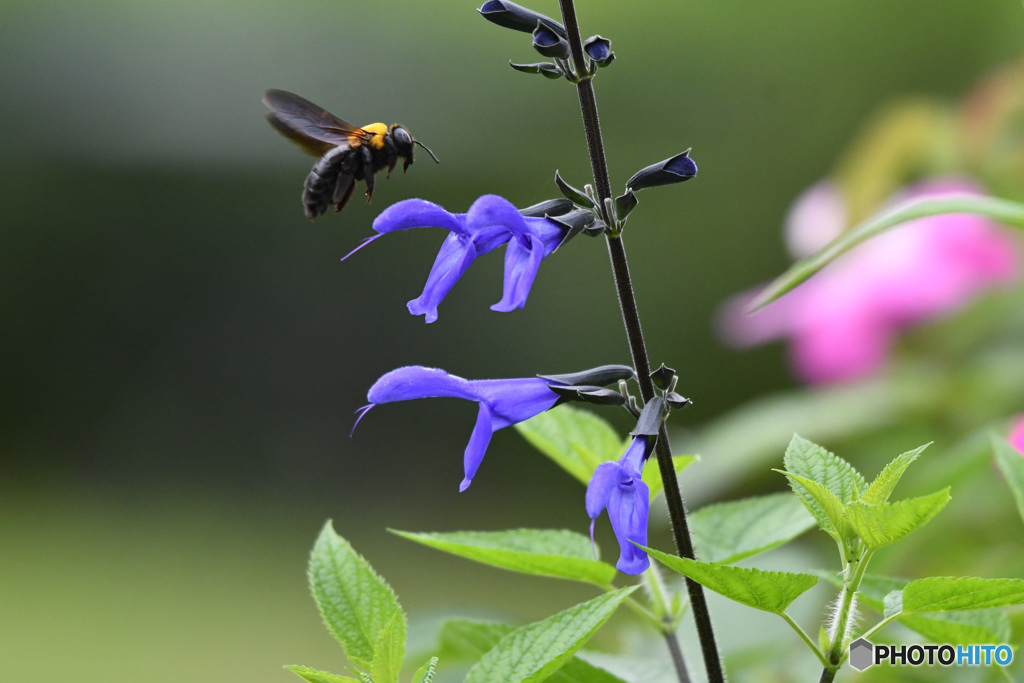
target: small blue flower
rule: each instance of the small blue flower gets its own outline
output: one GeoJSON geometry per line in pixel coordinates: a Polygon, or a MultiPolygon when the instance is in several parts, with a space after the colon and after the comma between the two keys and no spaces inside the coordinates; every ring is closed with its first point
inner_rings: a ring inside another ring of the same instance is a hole
{"type": "Polygon", "coordinates": [[[569,45],[566,39],[561,37],[552,29],[542,23],[538,23],[537,27],[533,32],[533,47],[542,55],[549,58],[568,59],[570,52],[569,45]]]}
{"type": "Polygon", "coordinates": [[[422,398],[439,397],[455,397],[479,402],[477,421],[464,454],[464,478],[460,485],[460,492],[467,489],[481,463],[492,435],[495,431],[528,419],[551,408],[559,401],[560,397],[548,387],[550,379],[526,378],[487,380],[466,380],[439,369],[420,366],[407,366],[392,371],[379,378],[367,394],[370,404],[360,409],[358,422],[376,404],[422,398]]]}
{"type": "Polygon", "coordinates": [[[626,183],[626,188],[638,191],[645,188],[681,182],[691,179],[696,175],[698,170],[696,164],[689,156],[690,150],[688,149],[683,152],[672,157],[646,167],[637,172],[626,183]]]}
{"type": "Polygon", "coordinates": [[[644,551],[636,547],[631,541],[647,546],[647,526],[649,510],[649,488],[641,479],[643,466],[649,455],[649,442],[653,444],[653,437],[636,435],[619,461],[603,463],[595,469],[586,494],[586,509],[591,521],[591,542],[597,518],[607,509],[613,529],[620,546],[620,557],[616,565],[620,572],[633,575],[642,573],[649,567],[649,559],[644,551]]]}
{"type": "Polygon", "coordinates": [[[496,195],[485,195],[477,199],[466,214],[452,214],[436,204],[420,199],[409,199],[394,204],[381,213],[374,222],[373,228],[378,234],[368,238],[345,258],[387,233],[417,227],[441,227],[451,232],[443,243],[429,275],[422,294],[407,304],[412,315],[424,315],[428,324],[438,318],[437,306],[476,258],[507,243],[503,295],[501,300],[490,308],[496,311],[507,312],[524,306],[541,261],[555,251],[568,232],[567,226],[543,217],[525,217],[510,202],[496,195]]]}

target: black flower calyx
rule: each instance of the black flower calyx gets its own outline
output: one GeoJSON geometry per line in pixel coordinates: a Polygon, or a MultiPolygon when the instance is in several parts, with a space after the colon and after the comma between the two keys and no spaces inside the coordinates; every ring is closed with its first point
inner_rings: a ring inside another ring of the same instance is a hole
{"type": "Polygon", "coordinates": [[[578,206],[590,208],[592,209],[597,207],[597,203],[583,191],[576,188],[562,179],[558,171],[556,169],[555,179],[555,183],[564,196],[578,206]]]}
{"type": "Polygon", "coordinates": [[[688,180],[697,174],[697,167],[693,160],[689,157],[690,149],[675,156],[644,168],[639,171],[627,181],[626,187],[635,191],[651,187],[682,182],[688,180]]]}
{"type": "Polygon", "coordinates": [[[680,409],[688,407],[693,404],[691,400],[675,392],[669,392],[664,397],[666,401],[672,409],[680,409]]]}
{"type": "Polygon", "coordinates": [[[605,365],[574,373],[553,375],[537,375],[542,379],[566,386],[576,386],[593,385],[604,386],[631,379],[636,375],[631,367],[623,365],[605,365]]]}
{"type": "Polygon", "coordinates": [[[671,391],[676,374],[675,370],[666,366],[664,363],[658,368],[649,374],[656,387],[663,391],[671,391]]]}
{"type": "Polygon", "coordinates": [[[562,38],[567,38],[566,30],[561,24],[546,16],[506,0],[488,0],[477,10],[486,19],[500,26],[514,30],[529,33],[533,33],[539,23],[544,25],[562,38]]]}
{"type": "Polygon", "coordinates": [[[611,48],[611,41],[598,35],[589,38],[584,42],[583,47],[584,51],[590,59],[600,67],[605,67],[611,64],[615,60],[615,55],[611,48]]]}
{"type": "Polygon", "coordinates": [[[568,58],[570,53],[569,45],[566,39],[541,22],[537,26],[533,33],[533,47],[543,56],[560,60],[564,60],[568,58]]]}
{"type": "Polygon", "coordinates": [[[666,401],[662,398],[656,396],[647,402],[638,420],[636,427],[632,433],[635,436],[658,436],[662,422],[667,412],[668,408],[666,401]]]}
{"type": "Polygon", "coordinates": [[[540,74],[551,80],[562,78],[565,74],[556,64],[548,62],[525,64],[514,63],[510,61],[509,63],[512,68],[523,73],[540,74]]]}
{"type": "Polygon", "coordinates": [[[575,205],[569,199],[561,198],[550,199],[520,210],[520,212],[523,216],[530,217],[561,216],[575,210],[575,205]]]}
{"type": "Polygon", "coordinates": [[[626,403],[627,398],[617,391],[599,386],[568,386],[549,384],[548,388],[560,397],[560,402],[569,401],[575,401],[603,405],[611,405],[620,406],[626,403]]]}

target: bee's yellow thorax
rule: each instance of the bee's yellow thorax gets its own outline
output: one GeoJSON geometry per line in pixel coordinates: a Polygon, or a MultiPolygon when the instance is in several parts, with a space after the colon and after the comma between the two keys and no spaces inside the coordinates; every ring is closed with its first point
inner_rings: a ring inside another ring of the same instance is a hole
{"type": "Polygon", "coordinates": [[[373,137],[370,139],[368,144],[374,149],[379,150],[383,149],[385,144],[384,140],[385,136],[388,131],[388,125],[381,123],[373,123],[362,127],[363,129],[373,134],[373,137]]]}

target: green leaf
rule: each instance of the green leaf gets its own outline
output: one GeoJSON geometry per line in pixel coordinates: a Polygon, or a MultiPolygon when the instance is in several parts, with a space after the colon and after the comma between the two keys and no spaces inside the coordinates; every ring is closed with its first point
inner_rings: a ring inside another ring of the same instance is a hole
{"type": "Polygon", "coordinates": [[[598,465],[609,460],[617,460],[625,451],[630,440],[623,441],[606,421],[587,411],[568,405],[562,405],[514,426],[528,442],[585,485],[589,483],[591,476],[598,465]]]}
{"type": "MultiPolygon", "coordinates": [[[[897,619],[900,623],[935,643],[965,644],[982,643],[1009,643],[1011,627],[1008,617],[999,609],[979,609],[965,612],[940,612],[925,614],[904,613],[897,619]]],[[[905,579],[872,575],[866,575],[862,581],[857,596],[860,604],[882,614],[888,615],[883,602],[888,594],[894,592],[902,596],[903,588],[910,582],[905,579]]],[[[822,573],[820,576],[838,588],[842,588],[842,582],[831,573],[822,573]]]]}
{"type": "Polygon", "coordinates": [[[506,683],[513,681],[532,683],[546,679],[572,657],[575,653],[613,613],[618,605],[638,587],[632,586],[604,594],[584,603],[575,606],[546,619],[518,629],[504,637],[471,668],[464,683],[506,683]]]}
{"type": "Polygon", "coordinates": [[[401,609],[393,592],[384,580],[376,574],[368,562],[357,553],[345,539],[336,534],[328,520],[318,538],[311,555],[309,567],[309,579],[312,592],[328,630],[340,643],[353,663],[369,672],[382,633],[401,609]]]}
{"type": "Polygon", "coordinates": [[[376,645],[371,672],[374,683],[398,683],[399,674],[404,661],[406,636],[406,617],[402,611],[398,610],[381,633],[376,645]]]}
{"type": "Polygon", "coordinates": [[[784,468],[786,472],[806,478],[821,484],[829,490],[845,505],[859,498],[861,494],[867,487],[866,481],[849,463],[818,445],[804,439],[798,435],[794,435],[786,451],[784,458],[784,468]]]}
{"type": "Polygon", "coordinates": [[[845,539],[849,534],[848,526],[845,522],[843,503],[835,494],[824,485],[805,477],[781,471],[789,479],[791,487],[805,507],[815,519],[821,529],[838,540],[845,539]]]}
{"type": "Polygon", "coordinates": [[[356,679],[321,671],[298,665],[291,665],[285,667],[310,683],[361,683],[356,679]]]}
{"type": "MultiPolygon", "coordinates": [[[[650,462],[643,468],[642,478],[649,488],[649,499],[652,503],[664,490],[664,483],[661,476],[660,468],[656,459],[653,456],[650,462]]],[[[674,468],[677,475],[698,459],[698,456],[684,455],[678,455],[673,457],[674,468]]]]}
{"type": "Polygon", "coordinates": [[[902,612],[902,590],[893,590],[884,597],[883,604],[883,617],[887,619],[902,612]]]}
{"type": "MultiPolygon", "coordinates": [[[[450,620],[443,624],[439,635],[442,653],[451,653],[446,658],[455,661],[476,661],[494,647],[504,637],[516,629],[512,626],[495,622],[483,622],[467,620],[450,620]]],[[[546,680],[550,683],[621,683],[621,679],[604,670],[574,656],[546,680]]]]}
{"type": "Polygon", "coordinates": [[[752,310],[757,310],[798,286],[844,253],[874,236],[908,221],[924,217],[944,214],[967,213],[984,215],[1002,224],[1019,228],[1024,227],[1024,205],[1015,202],[986,197],[943,198],[910,200],[873,216],[842,234],[817,253],[797,262],[765,288],[753,302],[752,310]]]}
{"type": "Polygon", "coordinates": [[[946,506],[950,499],[948,487],[940,491],[922,497],[875,505],[868,505],[862,502],[854,502],[846,508],[845,515],[846,521],[862,540],[869,549],[873,551],[897,541],[927,522],[946,506]]]}
{"type": "Polygon", "coordinates": [[[1019,514],[1024,520],[1024,455],[1008,444],[1006,439],[993,433],[991,437],[996,463],[1003,475],[1015,499],[1019,514]]]}
{"type": "Polygon", "coordinates": [[[799,499],[789,493],[779,493],[710,505],[704,507],[690,515],[689,522],[693,541],[698,557],[708,562],[731,563],[764,552],[787,542],[815,525],[815,520],[806,510],[799,499]]]}
{"type": "Polygon", "coordinates": [[[928,447],[929,443],[900,455],[887,465],[870,485],[861,497],[862,502],[873,505],[886,502],[904,472],[910,464],[916,460],[924,449],[928,447]]]}
{"type": "Polygon", "coordinates": [[[519,529],[499,532],[416,533],[391,530],[394,534],[439,550],[485,564],[522,573],[588,582],[604,587],[609,586],[616,573],[616,567],[593,559],[593,551],[589,537],[566,530],[547,530],[519,529]]]}
{"type": "Polygon", "coordinates": [[[780,614],[800,595],[818,583],[818,577],[808,574],[768,571],[702,562],[675,556],[644,547],[649,554],[667,567],[728,598],[753,608],[780,614]]]}
{"type": "Polygon", "coordinates": [[[412,683],[431,683],[435,674],[436,668],[438,661],[438,657],[432,657],[429,661],[422,666],[414,675],[412,679],[412,683]]]}
{"type": "Polygon", "coordinates": [[[973,577],[931,577],[910,582],[904,589],[903,602],[905,612],[935,612],[959,610],[970,610],[1024,604],[1024,579],[989,579],[973,577]]]}

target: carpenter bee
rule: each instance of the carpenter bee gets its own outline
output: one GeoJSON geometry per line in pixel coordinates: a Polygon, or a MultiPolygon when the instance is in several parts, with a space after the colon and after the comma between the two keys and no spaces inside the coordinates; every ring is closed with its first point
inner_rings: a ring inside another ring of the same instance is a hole
{"type": "Polygon", "coordinates": [[[403,172],[414,162],[413,144],[419,145],[437,162],[437,158],[425,145],[414,139],[405,127],[394,123],[390,128],[382,123],[373,123],[361,128],[345,122],[324,109],[297,95],[273,88],[264,95],[263,102],[271,110],[265,115],[273,127],[312,154],[320,157],[306,179],[302,199],[306,216],[312,220],[326,212],[328,206],[334,204],[336,213],[341,211],[351,198],[357,181],[365,181],[367,201],[372,199],[375,174],[386,167],[388,178],[400,158],[404,159],[403,172]]]}

